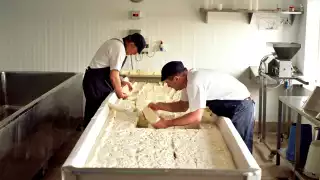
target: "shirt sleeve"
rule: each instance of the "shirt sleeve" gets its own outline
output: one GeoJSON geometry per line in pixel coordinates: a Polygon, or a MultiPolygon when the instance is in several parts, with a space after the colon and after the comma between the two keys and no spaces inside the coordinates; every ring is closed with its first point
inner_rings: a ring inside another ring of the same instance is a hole
{"type": "Polygon", "coordinates": [[[122,64],[125,59],[126,56],[125,49],[121,43],[120,42],[116,42],[116,43],[109,51],[110,69],[111,70],[116,70],[120,71],[122,67],[122,64]]]}
{"type": "Polygon", "coordinates": [[[188,101],[188,97],[186,89],[183,89],[181,92],[181,96],[180,100],[183,101],[188,101]]]}
{"type": "Polygon", "coordinates": [[[188,85],[187,89],[187,93],[189,104],[190,111],[193,112],[199,109],[207,108],[206,107],[206,92],[204,87],[203,86],[195,85],[188,85]]]}

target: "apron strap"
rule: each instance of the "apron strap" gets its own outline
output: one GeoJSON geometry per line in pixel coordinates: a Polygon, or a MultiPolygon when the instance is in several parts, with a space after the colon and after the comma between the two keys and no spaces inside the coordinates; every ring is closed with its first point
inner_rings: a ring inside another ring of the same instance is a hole
{"type": "Polygon", "coordinates": [[[125,64],[127,60],[127,56],[126,56],[122,64],[121,68],[123,68],[123,67],[125,64]]]}
{"type": "MultiPolygon", "coordinates": [[[[116,40],[122,43],[124,47],[124,42],[117,38],[113,38],[112,40],[116,40]]],[[[124,64],[125,65],[127,58],[127,56],[126,56],[122,64],[121,68],[123,68],[124,64]]]]}

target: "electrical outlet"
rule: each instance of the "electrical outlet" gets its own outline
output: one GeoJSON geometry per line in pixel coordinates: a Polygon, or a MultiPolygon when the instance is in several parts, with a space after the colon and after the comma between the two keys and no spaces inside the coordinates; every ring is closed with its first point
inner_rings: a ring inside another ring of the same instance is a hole
{"type": "Polygon", "coordinates": [[[148,54],[149,52],[149,44],[146,44],[146,46],[142,51],[141,53],[144,54],[148,54]]]}
{"type": "Polygon", "coordinates": [[[130,11],[130,18],[133,20],[139,20],[142,16],[141,11],[137,10],[138,11],[130,11]]]}

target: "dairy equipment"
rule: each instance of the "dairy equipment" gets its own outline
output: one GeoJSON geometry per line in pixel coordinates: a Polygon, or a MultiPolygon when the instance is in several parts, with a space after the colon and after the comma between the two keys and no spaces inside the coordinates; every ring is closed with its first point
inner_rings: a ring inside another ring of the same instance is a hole
{"type": "MultiPolygon", "coordinates": [[[[266,138],[266,117],[267,95],[267,88],[277,88],[284,84],[284,94],[287,96],[291,96],[292,92],[292,81],[294,80],[299,82],[302,84],[308,85],[309,83],[301,78],[297,73],[293,71],[292,63],[291,61],[292,59],[300,49],[301,45],[297,43],[272,42],[266,44],[272,47],[274,51],[271,54],[264,56],[260,62],[259,70],[258,71],[260,80],[259,97],[259,111],[258,132],[260,141],[264,143],[271,152],[268,158],[272,159],[277,153],[277,151],[269,146],[265,140],[266,138]]],[[[291,110],[285,108],[284,111],[285,117],[291,115],[291,110]]],[[[291,124],[290,119],[292,118],[288,118],[288,124],[291,124]]],[[[289,132],[289,125],[287,129],[289,132]]]]}
{"type": "Polygon", "coordinates": [[[65,141],[74,133],[80,118],[83,116],[82,103],[83,92],[81,86],[83,74],[57,72],[1,72],[0,91],[0,140],[1,144],[0,149],[0,180],[21,179],[31,179],[36,175],[42,176],[45,171],[47,162],[65,141]]]}
{"type": "MultiPolygon", "coordinates": [[[[236,169],[189,169],[163,168],[159,169],[135,168],[118,168],[92,167],[88,166],[86,162],[91,158],[93,149],[97,146],[97,139],[100,139],[101,132],[111,131],[105,128],[107,123],[111,123],[110,119],[111,111],[108,107],[108,104],[115,104],[118,100],[117,96],[112,92],[101,105],[85,130],[63,166],[62,169],[62,179],[66,180],[83,179],[124,179],[128,178],[133,179],[139,179],[143,178],[148,179],[163,179],[163,177],[176,180],[181,179],[201,179],[205,180],[212,179],[223,179],[227,180],[236,179],[240,179],[261,180],[261,170],[257,163],[248,149],[237,131],[232,124],[230,119],[223,117],[210,116],[210,122],[215,122],[221,131],[222,135],[236,165],[236,169]]],[[[143,78],[135,76],[131,80],[135,79],[136,82],[159,82],[160,78],[156,76],[143,76],[143,78]]]]}
{"type": "Polygon", "coordinates": [[[272,46],[275,52],[271,55],[273,55],[272,59],[265,68],[265,73],[271,76],[274,76],[283,78],[292,77],[293,72],[292,59],[301,48],[301,45],[297,43],[269,43],[267,44],[272,46]]]}

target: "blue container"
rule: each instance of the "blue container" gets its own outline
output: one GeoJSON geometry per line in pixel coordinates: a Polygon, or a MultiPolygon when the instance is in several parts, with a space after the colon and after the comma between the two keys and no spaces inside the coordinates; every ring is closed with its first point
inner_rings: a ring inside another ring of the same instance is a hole
{"type": "MultiPolygon", "coordinates": [[[[302,167],[304,166],[306,161],[309,148],[310,145],[312,141],[312,126],[309,124],[301,124],[301,131],[300,154],[300,162],[299,166],[302,167]]],[[[296,133],[296,123],[293,123],[290,129],[289,141],[287,150],[286,157],[289,161],[295,161],[295,151],[296,133]]]]}

